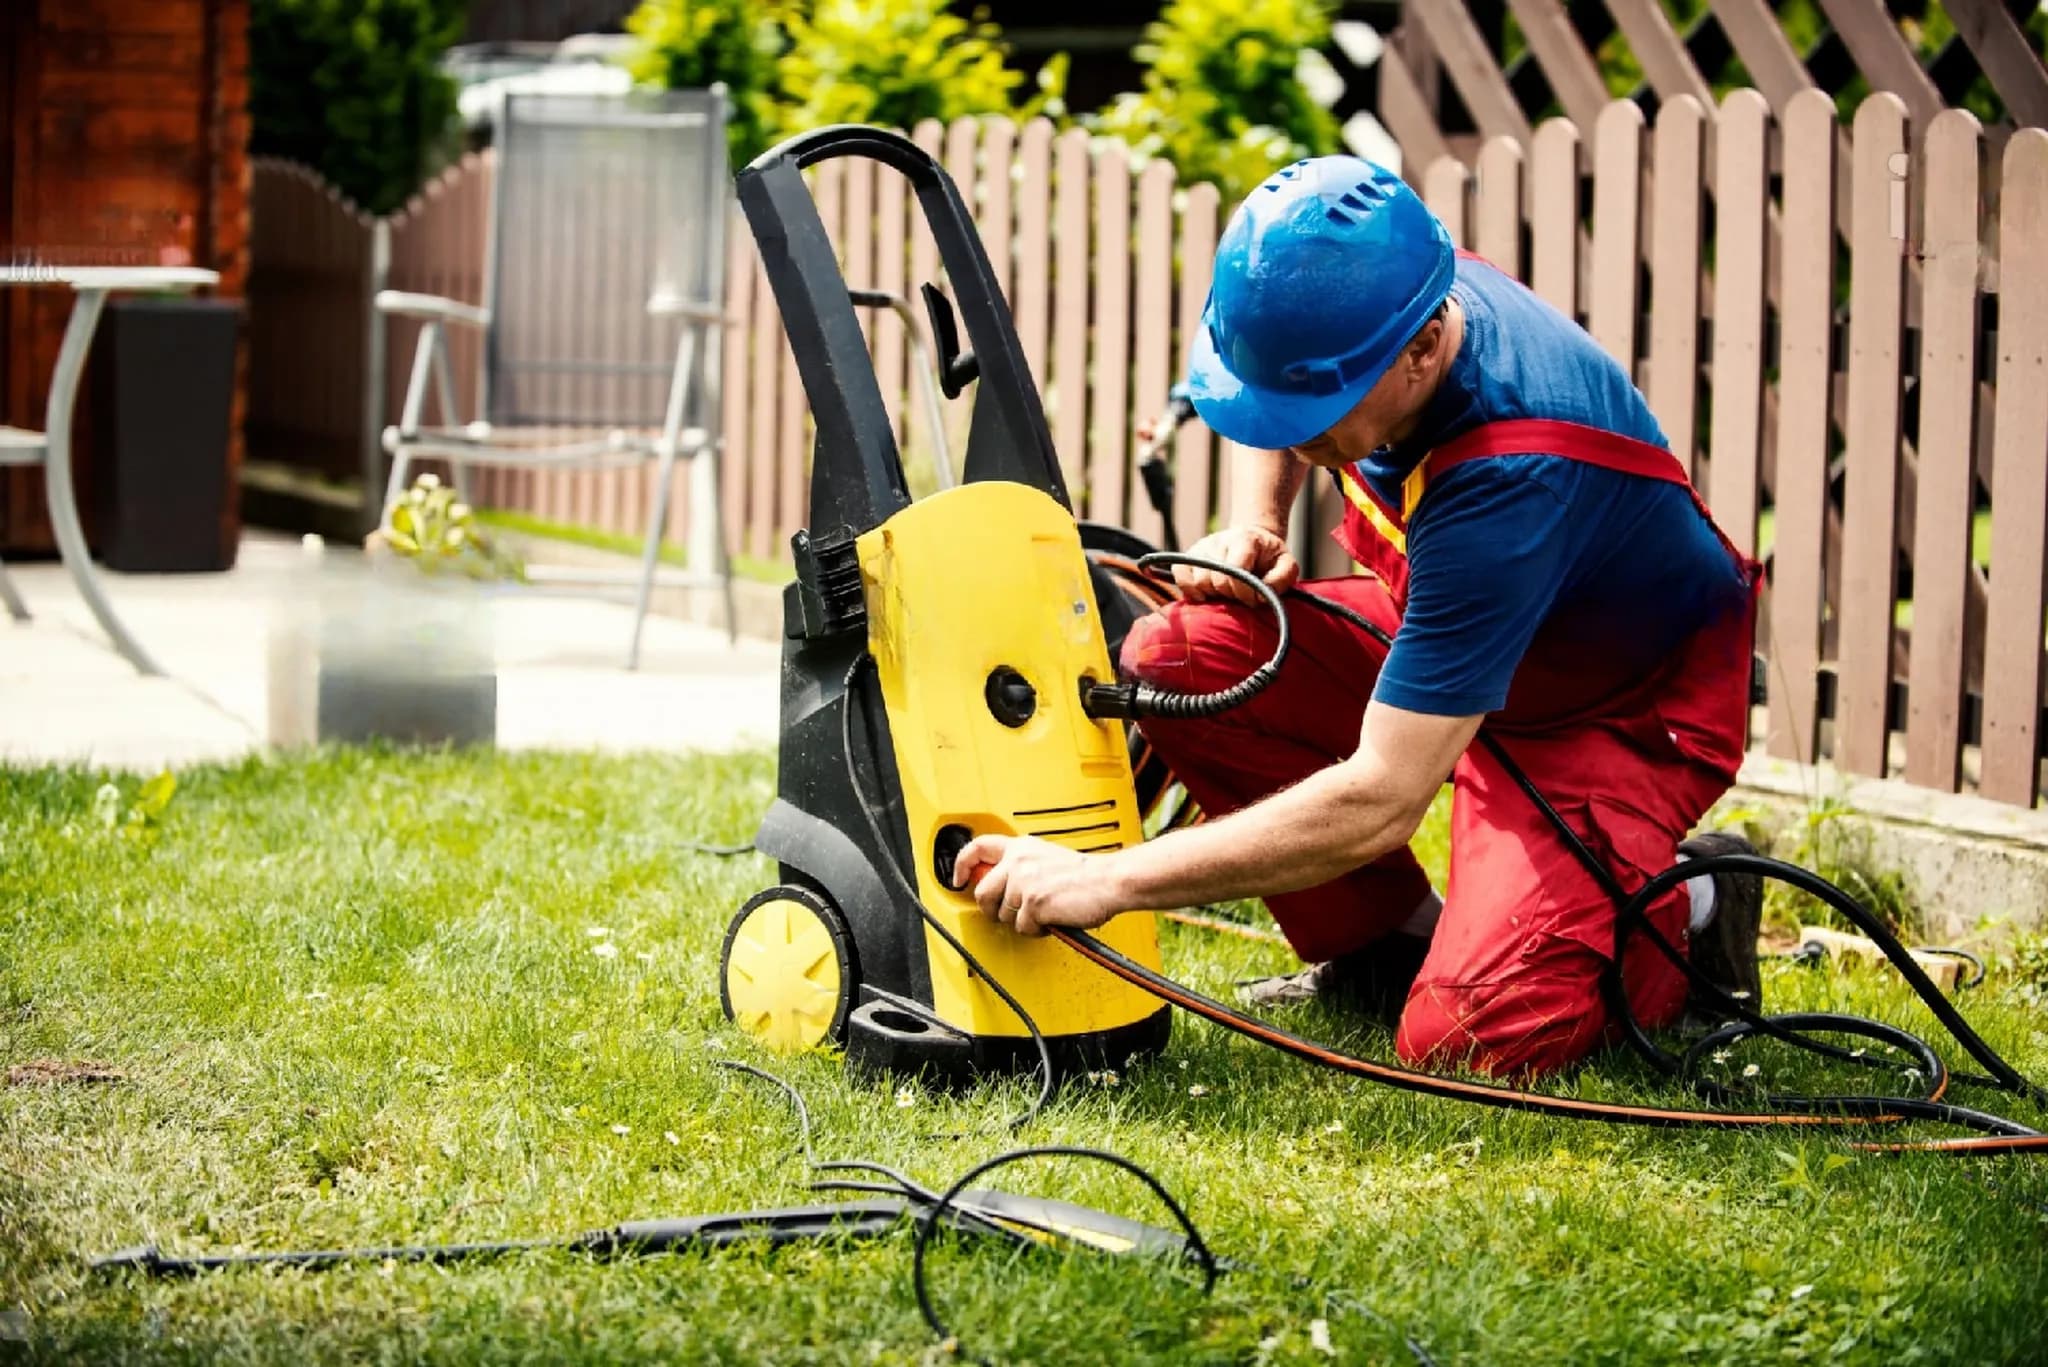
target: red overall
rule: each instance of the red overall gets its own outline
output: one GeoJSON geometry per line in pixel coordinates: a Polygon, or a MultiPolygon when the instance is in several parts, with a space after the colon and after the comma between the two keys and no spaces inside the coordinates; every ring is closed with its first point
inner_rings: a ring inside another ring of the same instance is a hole
{"type": "MultiPolygon", "coordinates": [[[[1609,1035],[1599,981],[1615,950],[1614,906],[1538,811],[1481,746],[1471,746],[1455,767],[1450,868],[1443,912],[1399,1023],[1396,1051],[1411,1065],[1464,1062],[1491,1074],[1551,1070],[1580,1059],[1609,1035]]],[[[1753,586],[1746,610],[1699,629],[1650,677],[1601,679],[1602,661],[1546,648],[1541,632],[1517,668],[1506,704],[1484,724],[1626,888],[1676,863],[1676,846],[1732,781],[1747,744],[1749,683],[1760,569],[1721,538],[1753,586]]],[[[1222,816],[1352,755],[1386,649],[1351,625],[1302,603],[1288,604],[1293,650],[1275,683],[1251,702],[1209,720],[1146,720],[1145,733],[1206,813],[1222,816]]],[[[1337,540],[1368,573],[1302,585],[1395,632],[1406,602],[1405,528],[1430,479],[1462,461],[1529,452],[1558,455],[1692,488],[1677,459],[1664,449],[1597,429],[1554,421],[1518,420],[1483,425],[1431,451],[1407,482],[1401,509],[1388,506],[1347,469],[1341,476],[1349,502],[1337,540]]],[[[1270,654],[1275,632],[1265,609],[1217,603],[1175,603],[1135,625],[1121,653],[1127,674],[1175,691],[1207,691],[1233,683],[1270,654]]],[[[1430,885],[1405,846],[1320,887],[1266,899],[1272,915],[1303,960],[1321,961],[1363,947],[1395,930],[1416,908],[1430,885]]],[[[1630,941],[1622,976],[1635,1015],[1651,1027],[1675,1020],[1687,996],[1683,976],[1639,936],[1630,941]]],[[[1684,944],[1688,902],[1682,886],[1652,907],[1652,921],[1675,943],[1684,944]]]]}

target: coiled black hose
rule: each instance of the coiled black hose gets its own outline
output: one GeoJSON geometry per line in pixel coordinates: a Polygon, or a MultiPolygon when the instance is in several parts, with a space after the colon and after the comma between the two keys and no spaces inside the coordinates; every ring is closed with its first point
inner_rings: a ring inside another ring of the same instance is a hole
{"type": "Polygon", "coordinates": [[[1083,710],[1089,717],[1132,719],[1155,717],[1182,720],[1209,718],[1243,704],[1264,690],[1276,677],[1291,647],[1291,631],[1280,595],[1254,573],[1205,558],[1176,553],[1152,553],[1137,560],[1137,569],[1148,574],[1158,567],[1182,564],[1217,572],[1247,585],[1263,598],[1272,611],[1278,634],[1272,656],[1240,681],[1223,690],[1202,694],[1177,693],[1144,683],[1105,683],[1084,679],[1081,692],[1083,710]]]}

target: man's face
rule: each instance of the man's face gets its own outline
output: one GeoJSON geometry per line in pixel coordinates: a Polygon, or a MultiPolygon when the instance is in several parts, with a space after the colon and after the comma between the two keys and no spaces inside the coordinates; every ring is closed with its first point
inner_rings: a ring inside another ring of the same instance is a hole
{"type": "Polygon", "coordinates": [[[1402,401],[1409,390],[1403,376],[1403,367],[1397,364],[1342,418],[1328,430],[1307,442],[1291,448],[1292,454],[1306,463],[1324,468],[1340,468],[1367,457],[1393,439],[1393,431],[1403,418],[1402,401]]]}
{"type": "Polygon", "coordinates": [[[1405,435],[1426,400],[1441,358],[1438,354],[1447,337],[1443,321],[1432,321],[1407,345],[1391,367],[1345,416],[1318,437],[1290,448],[1292,454],[1305,463],[1324,468],[1339,468],[1370,456],[1373,452],[1405,435]]]}

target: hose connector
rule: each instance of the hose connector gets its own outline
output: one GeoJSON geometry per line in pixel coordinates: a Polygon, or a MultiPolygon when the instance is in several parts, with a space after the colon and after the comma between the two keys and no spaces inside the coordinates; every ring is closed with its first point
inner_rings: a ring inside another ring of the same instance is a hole
{"type": "Polygon", "coordinates": [[[1080,683],[1080,701],[1084,714],[1095,719],[1112,718],[1130,720],[1141,716],[1139,696],[1142,685],[1131,683],[1104,683],[1089,677],[1083,677],[1080,683]]]}

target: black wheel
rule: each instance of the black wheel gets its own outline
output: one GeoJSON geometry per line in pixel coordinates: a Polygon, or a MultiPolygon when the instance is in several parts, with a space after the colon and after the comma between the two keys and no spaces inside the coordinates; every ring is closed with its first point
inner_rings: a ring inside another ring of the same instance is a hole
{"type": "Polygon", "coordinates": [[[777,1053],[796,1053],[840,1039],[857,989],[857,972],[851,937],[843,917],[824,895],[807,887],[779,885],[753,895],[734,916],[722,946],[720,972],[721,1003],[725,1013],[740,1029],[777,1053]]]}

